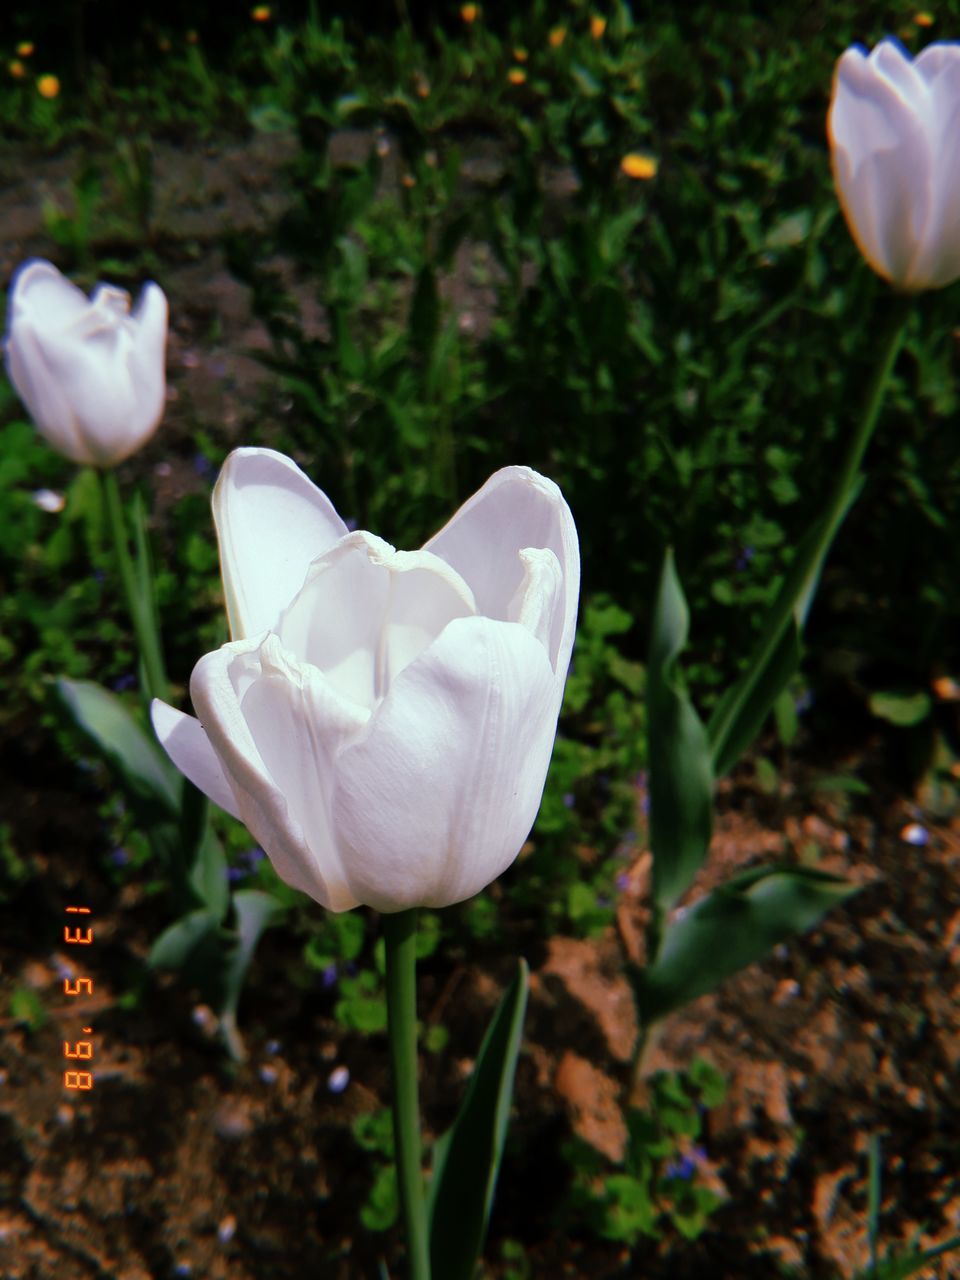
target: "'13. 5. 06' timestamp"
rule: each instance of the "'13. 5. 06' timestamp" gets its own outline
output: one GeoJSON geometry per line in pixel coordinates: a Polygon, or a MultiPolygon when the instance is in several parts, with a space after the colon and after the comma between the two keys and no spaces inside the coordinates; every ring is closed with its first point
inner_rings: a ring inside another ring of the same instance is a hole
{"type": "MultiPolygon", "coordinates": [[[[75,1068],[64,1072],[64,1087],[73,1090],[91,1090],[95,1084],[92,1070],[80,1070],[75,1068]]],[[[82,929],[79,924],[64,926],[64,944],[85,946],[93,944],[93,930],[91,926],[82,929]]],[[[74,979],[64,978],[64,994],[71,997],[92,996],[94,989],[93,980],[87,976],[79,976],[74,979]]],[[[87,1061],[93,1058],[93,1042],[89,1040],[77,1040],[72,1046],[69,1041],[64,1041],[64,1058],[87,1061]]],[[[90,916],[90,907],[67,906],[66,914],[76,916],[90,916]]],[[[86,1034],[92,1033],[92,1027],[86,1025],[81,1030],[86,1034]]]]}

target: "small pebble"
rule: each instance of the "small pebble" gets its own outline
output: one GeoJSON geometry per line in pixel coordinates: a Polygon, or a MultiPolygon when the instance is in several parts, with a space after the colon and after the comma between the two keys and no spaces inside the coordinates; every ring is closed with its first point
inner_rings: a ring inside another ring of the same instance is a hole
{"type": "Polygon", "coordinates": [[[341,1094],[347,1087],[350,1080],[350,1074],[347,1067],[340,1065],[330,1075],[327,1083],[329,1091],[335,1094],[341,1094]]]}
{"type": "Polygon", "coordinates": [[[923,846],[929,843],[930,838],[929,833],[925,827],[918,823],[909,823],[900,832],[900,839],[913,846],[923,846]]]}
{"type": "Polygon", "coordinates": [[[237,1218],[232,1214],[228,1214],[220,1223],[217,1230],[218,1239],[223,1244],[229,1243],[236,1231],[237,1227],[237,1218]]]}
{"type": "Polygon", "coordinates": [[[36,506],[47,513],[56,514],[62,511],[66,501],[63,495],[52,490],[43,488],[34,492],[32,496],[36,506]]]}

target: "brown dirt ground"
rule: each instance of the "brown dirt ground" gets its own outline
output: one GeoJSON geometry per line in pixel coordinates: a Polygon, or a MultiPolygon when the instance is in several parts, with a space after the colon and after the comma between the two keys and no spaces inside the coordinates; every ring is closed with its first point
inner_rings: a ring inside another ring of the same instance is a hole
{"type": "MultiPolygon", "coordinates": [[[[731,1079],[728,1100],[709,1116],[707,1177],[727,1198],[700,1241],[643,1242],[633,1253],[599,1241],[556,1217],[567,1176],[557,1144],[574,1131],[614,1157],[623,1145],[617,1099],[630,1049],[632,1008],[619,968],[643,927],[646,862],[640,848],[611,932],[598,940],[527,940],[533,975],[531,1006],[517,1086],[515,1116],[488,1252],[495,1259],[504,1237],[525,1242],[533,1277],[749,1278],[781,1275],[780,1262],[810,1277],[848,1277],[865,1264],[866,1141],[875,1132],[884,1140],[883,1240],[934,1244],[960,1231],[958,1064],[960,1057],[960,822],[926,822],[930,843],[911,846],[900,834],[918,815],[912,802],[876,791],[874,800],[831,797],[815,788],[811,770],[794,764],[771,796],[741,777],[724,791],[712,859],[692,896],[737,867],[776,857],[810,860],[862,883],[863,891],[815,930],[668,1020],[648,1067],[681,1066],[702,1053],[731,1079]]],[[[369,1164],[352,1139],[349,1122],[389,1096],[384,1041],[345,1035],[333,1019],[331,993],[295,990],[286,977],[299,960],[294,942],[273,930],[261,944],[240,1011],[251,1058],[238,1070],[225,1063],[183,989],[163,979],[134,1010],[116,1004],[156,931],[151,902],[132,884],[118,899],[84,873],[99,860],[95,794],[77,799],[74,774],[49,760],[50,747],[15,725],[0,746],[0,809],[37,875],[9,912],[0,941],[0,1013],[20,986],[37,992],[49,1016],[33,1033],[9,1016],[0,1019],[0,1273],[9,1280],[163,1280],[176,1274],[227,1280],[376,1277],[380,1259],[401,1275],[399,1236],[358,1233],[356,1213],[369,1187],[369,1164]],[[58,995],[66,955],[51,930],[71,892],[89,893],[96,915],[96,1089],[67,1098],[61,1084],[62,1042],[77,1035],[76,1015],[58,995]],[[326,1087],[332,1069],[347,1065],[351,1083],[339,1096],[326,1087]]],[[[215,246],[223,219],[255,226],[277,213],[272,175],[284,149],[262,139],[258,146],[168,155],[159,169],[159,201],[169,230],[199,246],[199,256],[172,266],[162,282],[172,301],[168,422],[137,463],[152,477],[158,510],[203,483],[191,468],[191,436],[200,421],[226,442],[265,437],[264,415],[284,413],[253,356],[267,341],[215,246]],[[202,190],[219,192],[216,204],[190,202],[202,190]]],[[[450,1048],[422,1064],[426,1123],[439,1129],[448,1120],[498,991],[509,976],[509,957],[440,955],[421,973],[421,1010],[450,1028],[450,1048]]],[[[0,157],[0,270],[5,276],[28,253],[52,254],[38,215],[42,193],[65,194],[75,156],[24,165],[10,154],[0,157]]],[[[960,1261],[947,1259],[926,1269],[928,1280],[960,1275],[960,1261]]],[[[843,767],[862,775],[878,752],[870,743],[843,767]]]]}

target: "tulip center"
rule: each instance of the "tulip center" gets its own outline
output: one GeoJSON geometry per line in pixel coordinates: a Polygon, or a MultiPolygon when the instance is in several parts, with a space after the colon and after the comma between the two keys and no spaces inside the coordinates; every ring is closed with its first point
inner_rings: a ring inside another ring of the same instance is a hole
{"type": "Polygon", "coordinates": [[[477,614],[473,594],[461,576],[443,560],[428,551],[400,552],[372,534],[358,531],[347,535],[312,563],[301,591],[280,618],[277,630],[283,646],[300,660],[318,667],[341,693],[371,710],[386,696],[395,677],[438,637],[449,622],[477,614]]]}

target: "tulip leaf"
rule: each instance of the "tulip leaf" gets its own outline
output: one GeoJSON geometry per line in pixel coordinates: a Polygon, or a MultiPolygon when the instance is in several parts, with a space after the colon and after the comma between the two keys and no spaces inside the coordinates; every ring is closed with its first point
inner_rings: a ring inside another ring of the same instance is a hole
{"type": "Polygon", "coordinates": [[[655,901],[662,910],[669,907],[683,894],[707,855],[712,829],[712,774],[710,752],[705,730],[686,692],[678,659],[688,637],[689,613],[670,550],[666,551],[655,610],[649,660],[647,689],[650,825],[655,901]]]}
{"type": "Polygon", "coordinates": [[[218,928],[217,922],[204,908],[189,913],[163,931],[153,944],[148,955],[147,963],[151,968],[183,970],[197,950],[218,928]]]}
{"type": "Polygon", "coordinates": [[[652,965],[632,975],[640,1016],[646,1022],[654,1021],[714,988],[739,970],[763,958],[774,946],[814,925],[828,909],[850,897],[859,888],[837,877],[809,868],[764,867],[744,872],[697,901],[666,928],[658,956],[652,965]]]}
{"type": "Polygon", "coordinates": [[[722,734],[712,741],[714,773],[718,777],[725,775],[757,737],[769,713],[799,665],[801,654],[800,634],[795,620],[791,617],[787,621],[782,635],[764,663],[744,673],[744,677],[730,688],[718,704],[709,725],[723,724],[722,734]]]}
{"type": "Polygon", "coordinates": [[[223,921],[227,912],[230,899],[227,862],[221,843],[214,832],[208,826],[202,834],[196,856],[192,861],[189,877],[190,886],[204,904],[207,911],[219,922],[223,921]]]}
{"type": "Polygon", "coordinates": [[[241,890],[234,894],[232,900],[235,915],[236,927],[226,980],[226,994],[223,1009],[235,1013],[247,970],[260,937],[264,931],[284,914],[286,909],[280,901],[269,894],[258,890],[241,890]]]}
{"type": "Polygon", "coordinates": [[[171,814],[178,815],[180,807],[180,777],[152,736],[142,727],[119,697],[96,683],[62,678],[57,681],[58,694],[78,726],[96,743],[102,755],[119,773],[134,799],[144,800],[154,804],[158,802],[171,814]]]}
{"type": "Polygon", "coordinates": [[[960,1235],[951,1238],[939,1245],[920,1251],[913,1251],[896,1258],[888,1258],[875,1267],[858,1274],[855,1280],[904,1280],[916,1274],[938,1258],[954,1251],[960,1249],[960,1235]]]}
{"type": "Polygon", "coordinates": [[[847,490],[825,515],[817,518],[801,540],[775,599],[769,609],[759,636],[741,676],[718,703],[707,726],[715,777],[721,777],[733,766],[758,733],[769,711],[800,662],[800,637],[813,600],[823,564],[838,530],[862,488],[862,479],[856,476],[847,490]]]}
{"type": "Polygon", "coordinates": [[[483,1244],[505,1142],[515,1072],[527,1002],[529,970],[521,958],[515,978],[503,996],[489,1026],[464,1099],[453,1125],[435,1144],[433,1174],[429,1189],[428,1216],[432,1276],[445,1280],[472,1280],[483,1244]]]}

